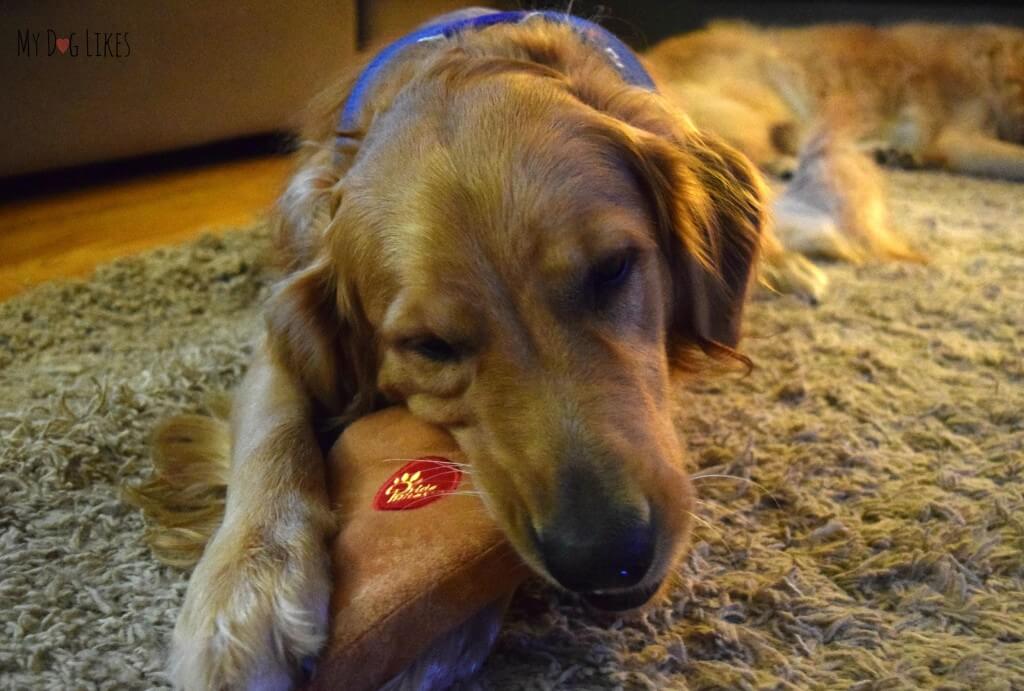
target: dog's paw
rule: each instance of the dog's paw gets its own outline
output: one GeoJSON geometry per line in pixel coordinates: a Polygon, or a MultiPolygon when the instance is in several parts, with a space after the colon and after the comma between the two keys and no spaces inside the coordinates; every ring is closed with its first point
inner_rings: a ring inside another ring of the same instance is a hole
{"type": "Polygon", "coordinates": [[[770,257],[762,264],[760,279],[769,289],[782,293],[795,295],[804,299],[813,304],[819,304],[827,293],[828,277],[820,268],[803,256],[794,252],[782,251],[770,257]]]}
{"type": "Polygon", "coordinates": [[[326,552],[321,533],[313,529],[311,523],[297,523],[285,541],[279,525],[273,531],[241,530],[225,525],[210,544],[192,576],[173,636],[169,675],[176,688],[199,691],[234,689],[289,689],[293,685],[305,662],[320,651],[326,636],[330,583],[326,552]]]}

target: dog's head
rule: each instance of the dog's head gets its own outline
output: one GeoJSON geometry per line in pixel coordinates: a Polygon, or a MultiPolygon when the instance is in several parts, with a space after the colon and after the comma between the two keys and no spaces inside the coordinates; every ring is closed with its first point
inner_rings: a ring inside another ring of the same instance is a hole
{"type": "Polygon", "coordinates": [[[666,110],[655,95],[623,88],[604,99],[547,70],[509,61],[447,76],[447,82],[410,87],[389,111],[379,116],[347,173],[336,184],[312,174],[299,184],[326,191],[314,203],[292,190],[291,216],[324,213],[325,229],[303,250],[308,256],[271,305],[271,334],[315,397],[328,406],[367,405],[379,394],[405,403],[416,415],[450,429],[472,462],[474,476],[488,507],[526,562],[605,610],[637,606],[651,597],[685,546],[693,498],[673,420],[671,374],[693,348],[728,353],[737,341],[741,309],[762,226],[761,183],[752,166],[725,145],[699,134],[666,110]]]}

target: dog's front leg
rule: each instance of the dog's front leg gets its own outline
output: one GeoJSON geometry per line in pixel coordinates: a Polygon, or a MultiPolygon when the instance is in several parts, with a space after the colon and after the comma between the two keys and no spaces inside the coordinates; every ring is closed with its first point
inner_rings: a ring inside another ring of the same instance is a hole
{"type": "Polygon", "coordinates": [[[325,640],[330,579],[325,541],[333,527],[326,491],[323,460],[311,421],[311,405],[299,384],[265,347],[260,348],[236,396],[232,417],[232,461],[224,521],[206,549],[191,578],[174,634],[171,655],[171,679],[183,689],[289,688],[306,658],[317,653],[325,640]]]}
{"type": "Polygon", "coordinates": [[[953,172],[1000,178],[1005,180],[1024,181],[1024,146],[1004,141],[979,133],[947,127],[937,138],[928,158],[953,172]]]}

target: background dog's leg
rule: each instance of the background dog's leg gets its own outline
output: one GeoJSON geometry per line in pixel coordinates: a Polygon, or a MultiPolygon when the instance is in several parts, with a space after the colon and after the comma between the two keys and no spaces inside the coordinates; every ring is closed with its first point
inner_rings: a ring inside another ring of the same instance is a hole
{"type": "Polygon", "coordinates": [[[921,259],[895,235],[889,225],[883,183],[877,165],[857,147],[852,140],[833,130],[822,128],[809,141],[802,152],[799,166],[791,182],[777,200],[774,207],[778,237],[787,249],[814,256],[843,261],[859,263],[873,257],[915,260],[921,259]]]}
{"type": "Polygon", "coordinates": [[[933,155],[944,167],[953,172],[995,177],[1009,180],[1024,181],[1024,146],[1002,141],[983,134],[946,127],[940,134],[933,145],[933,155]]]}
{"type": "Polygon", "coordinates": [[[831,209],[827,208],[823,195],[815,196],[807,194],[804,188],[801,195],[785,189],[777,198],[772,208],[778,234],[783,245],[789,250],[808,256],[861,263],[863,255],[845,236],[838,225],[839,220],[831,209]]]}
{"type": "Polygon", "coordinates": [[[774,230],[770,228],[763,234],[759,275],[759,281],[770,289],[778,292],[797,295],[813,303],[819,303],[824,296],[828,285],[828,277],[824,272],[802,254],[786,249],[776,235],[774,230]]]}
{"type": "Polygon", "coordinates": [[[177,686],[188,689],[257,688],[289,688],[304,659],[318,652],[325,638],[330,581],[325,541],[333,526],[326,490],[323,460],[309,418],[309,400],[291,374],[276,363],[266,347],[260,348],[235,398],[232,420],[231,466],[224,520],[193,572],[174,634],[171,655],[171,676],[177,686]]]}

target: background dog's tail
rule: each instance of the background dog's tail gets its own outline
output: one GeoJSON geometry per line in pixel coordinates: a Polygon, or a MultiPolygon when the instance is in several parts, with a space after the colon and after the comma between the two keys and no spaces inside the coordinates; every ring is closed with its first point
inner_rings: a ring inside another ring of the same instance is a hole
{"type": "Polygon", "coordinates": [[[231,439],[227,414],[228,406],[223,404],[211,415],[182,415],[165,420],[156,430],[152,443],[154,470],[153,476],[140,484],[123,487],[124,500],[140,509],[148,520],[145,538],[157,559],[164,563],[181,568],[191,568],[199,559],[207,543],[221,523],[223,517],[231,449],[231,439]]]}

